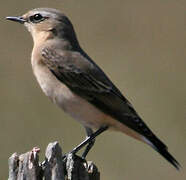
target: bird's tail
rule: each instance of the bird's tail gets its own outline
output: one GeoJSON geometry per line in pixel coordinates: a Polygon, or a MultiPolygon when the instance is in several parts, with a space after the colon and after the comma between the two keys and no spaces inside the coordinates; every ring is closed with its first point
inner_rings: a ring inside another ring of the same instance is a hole
{"type": "Polygon", "coordinates": [[[166,145],[162,142],[154,135],[153,136],[149,138],[148,136],[148,140],[146,139],[147,141],[146,142],[154,149],[159,153],[169,162],[178,170],[182,167],[181,166],[177,160],[168,152],[168,149],[166,145]]]}

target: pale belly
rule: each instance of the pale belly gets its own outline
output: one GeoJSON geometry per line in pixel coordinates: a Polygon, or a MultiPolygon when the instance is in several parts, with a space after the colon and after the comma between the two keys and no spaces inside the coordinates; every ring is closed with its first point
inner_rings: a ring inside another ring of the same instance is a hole
{"type": "Polygon", "coordinates": [[[32,69],[34,69],[34,73],[39,84],[41,88],[47,97],[48,96],[52,101],[52,102],[56,104],[67,113],[72,117],[77,120],[83,125],[88,127],[97,129],[101,126],[106,125],[112,126],[113,122],[110,117],[105,114],[92,105],[87,101],[76,95],[64,84],[58,80],[56,78],[49,70],[47,67],[43,66],[37,67],[39,66],[36,66],[32,69]]]}

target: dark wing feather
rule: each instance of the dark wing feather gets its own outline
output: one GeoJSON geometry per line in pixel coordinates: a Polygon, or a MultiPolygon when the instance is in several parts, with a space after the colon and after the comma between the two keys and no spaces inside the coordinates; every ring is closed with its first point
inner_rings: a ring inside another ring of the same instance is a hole
{"type": "Polygon", "coordinates": [[[150,136],[153,134],[150,130],[137,114],[130,103],[127,100],[113,84],[98,66],[83,56],[78,52],[63,52],[55,50],[56,51],[46,48],[42,52],[42,56],[44,57],[44,61],[48,67],[51,71],[56,77],[58,79],[69,87],[73,92],[82,97],[95,106],[104,112],[115,118],[117,120],[131,128],[141,134],[145,136],[150,136]]]}

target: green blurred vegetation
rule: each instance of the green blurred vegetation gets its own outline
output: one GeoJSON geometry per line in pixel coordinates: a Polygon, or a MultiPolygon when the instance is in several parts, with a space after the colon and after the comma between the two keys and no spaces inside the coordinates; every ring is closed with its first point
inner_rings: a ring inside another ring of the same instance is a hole
{"type": "Polygon", "coordinates": [[[98,138],[95,146],[87,158],[94,161],[99,168],[102,180],[115,180],[119,179],[130,180],[154,180],[158,179],[169,180],[182,180],[186,179],[186,109],[186,29],[185,25],[186,13],[186,1],[180,0],[132,0],[117,0],[113,1],[99,0],[90,1],[84,0],[47,0],[17,1],[7,0],[0,3],[0,33],[1,37],[0,50],[0,128],[0,179],[8,179],[8,157],[14,152],[22,153],[37,145],[42,149],[41,156],[44,157],[44,149],[49,142],[57,140],[61,143],[65,152],[70,150],[84,138],[84,129],[77,123],[52,104],[41,91],[32,73],[30,62],[30,55],[32,47],[32,39],[24,27],[16,23],[8,22],[3,18],[7,16],[21,15],[30,9],[37,7],[51,7],[59,9],[68,15],[74,25],[81,45],[85,50],[106,72],[123,93],[132,103],[145,121],[168,146],[170,151],[182,165],[183,169],[179,173],[166,161],[149,147],[120,133],[107,132],[98,138]]]}

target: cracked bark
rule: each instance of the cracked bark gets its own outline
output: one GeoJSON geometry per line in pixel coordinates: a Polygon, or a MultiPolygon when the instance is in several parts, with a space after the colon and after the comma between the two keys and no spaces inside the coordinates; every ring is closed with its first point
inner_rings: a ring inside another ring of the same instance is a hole
{"type": "Polygon", "coordinates": [[[45,159],[41,164],[39,161],[39,153],[40,149],[36,147],[34,148],[30,151],[26,153],[19,155],[16,153],[12,154],[12,155],[9,159],[9,176],[8,180],[100,180],[100,174],[97,168],[92,162],[88,162],[80,157],[75,155],[69,154],[64,159],[62,155],[62,150],[57,141],[52,143],[49,143],[49,144],[46,149],[45,155],[45,159]]]}

